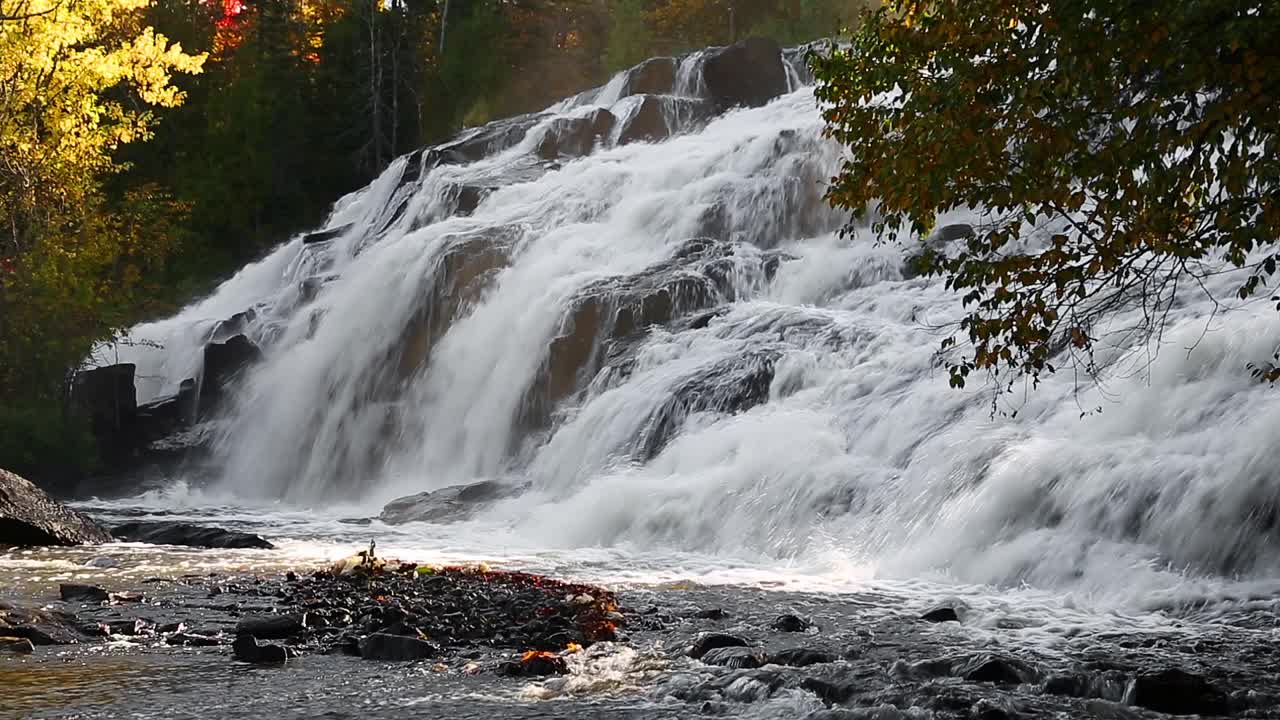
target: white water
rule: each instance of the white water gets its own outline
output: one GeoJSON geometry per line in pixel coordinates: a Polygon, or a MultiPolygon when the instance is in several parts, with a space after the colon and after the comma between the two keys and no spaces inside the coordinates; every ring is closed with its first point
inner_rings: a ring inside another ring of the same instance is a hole
{"type": "MultiPolygon", "coordinates": [[[[932,359],[941,335],[931,328],[961,316],[959,298],[933,279],[901,279],[901,248],[876,244],[867,232],[838,240],[839,217],[821,203],[822,183],[838,168],[840,150],[825,141],[811,89],[799,88],[764,108],[736,111],[666,142],[607,148],[539,175],[526,173],[540,129],[519,146],[471,165],[438,167],[402,186],[403,159],[367,188],[339,202],[327,226],[352,228],[327,246],[305,246],[298,237],[174,318],[137,328],[132,336],[165,346],[121,350],[149,380],[140,399],[162,395],[198,372],[200,350],[213,323],[251,306],[259,310],[250,338],[265,345],[266,359],[250,376],[218,450],[224,479],[204,497],[274,508],[282,519],[302,514],[323,525],[342,514],[370,514],[395,496],[493,477],[533,482],[532,490],[460,525],[377,530],[420,550],[427,545],[492,556],[502,547],[571,558],[596,553],[617,568],[623,556],[673,568],[750,566],[888,579],[943,578],[956,582],[1031,586],[1134,599],[1239,578],[1256,582],[1280,576],[1280,553],[1266,517],[1280,502],[1272,429],[1280,419],[1280,394],[1250,381],[1245,364],[1269,357],[1280,340],[1270,306],[1218,307],[1200,291],[1188,291],[1170,314],[1162,345],[1102,349],[1115,359],[1099,387],[1064,371],[1014,402],[1017,418],[992,417],[986,388],[953,391],[932,359]],[[633,275],[671,256],[684,241],[705,231],[708,211],[722,209],[724,237],[737,241],[735,284],[726,312],[698,330],[651,330],[625,379],[597,378],[583,397],[559,405],[550,435],[521,433],[520,414],[577,292],[602,279],[633,275]],[[778,357],[768,402],[740,414],[693,413],[659,456],[641,464],[628,454],[645,424],[677,387],[762,350],[778,357]],[[426,370],[389,382],[410,319],[439,293],[437,271],[452,247],[478,238],[507,257],[434,343],[426,370]],[[470,217],[446,218],[451,187],[508,178],[470,217]],[[792,256],[768,282],[759,271],[760,249],[781,248],[792,256]],[[309,302],[298,286],[312,276],[331,278],[309,302]]],[[[634,105],[615,82],[552,109],[575,115],[599,99],[624,117],[634,105]]],[[[1220,275],[1209,288],[1227,299],[1239,277],[1220,275]]],[[[1115,329],[1135,322],[1134,310],[1115,315],[1115,329]]],[[[977,220],[962,212],[942,222],[977,220]]]]}

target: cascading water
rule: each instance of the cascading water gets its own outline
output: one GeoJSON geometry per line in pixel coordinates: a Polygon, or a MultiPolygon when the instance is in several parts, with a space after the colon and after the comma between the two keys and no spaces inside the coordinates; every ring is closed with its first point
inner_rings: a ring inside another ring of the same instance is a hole
{"type": "MultiPolygon", "coordinates": [[[[200,351],[217,321],[253,307],[248,333],[265,350],[222,422],[216,453],[224,487],[244,498],[315,505],[343,501],[377,505],[399,495],[488,479],[531,484],[527,492],[489,507],[475,523],[503,527],[534,548],[614,547],[805,563],[851,557],[892,578],[943,572],[963,582],[1046,585],[1125,593],[1176,584],[1184,574],[1265,578],[1280,572],[1275,471],[1280,454],[1267,432],[1280,417],[1280,396],[1248,378],[1246,363],[1270,355],[1278,341],[1272,309],[1264,304],[1222,309],[1198,289],[1179,298],[1159,348],[1106,348],[1115,360],[1098,386],[1061,372],[1021,399],[1016,418],[994,417],[984,389],[953,390],[933,360],[941,325],[962,315],[959,298],[935,279],[903,277],[901,248],[875,243],[869,232],[837,237],[843,218],[822,203],[823,183],[839,168],[841,150],[821,137],[822,122],[796,52],[778,58],[788,91],[766,105],[721,112],[701,54],[660,66],[666,85],[654,87],[650,63],[541,113],[480,128],[447,145],[398,160],[370,186],[338,202],[321,236],[296,237],[176,317],[135,329],[133,338],[158,343],[122,348],[146,380],[140,400],[164,394],[199,372],[200,351]]],[[[1209,291],[1227,298],[1238,277],[1214,276],[1209,291]]],[[[1116,312],[1114,327],[1132,325],[1140,309],[1116,312]]],[[[960,211],[942,224],[979,221],[960,211]]],[[[456,536],[483,530],[463,522],[456,536]]]]}

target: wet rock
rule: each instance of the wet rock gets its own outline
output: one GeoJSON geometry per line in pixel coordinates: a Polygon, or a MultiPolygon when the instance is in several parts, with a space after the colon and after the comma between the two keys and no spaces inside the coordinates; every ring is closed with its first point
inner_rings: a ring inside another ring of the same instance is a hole
{"type": "Polygon", "coordinates": [[[531,114],[493,121],[482,126],[465,130],[450,140],[432,148],[425,153],[423,164],[428,167],[443,164],[462,164],[474,162],[516,145],[522,141],[529,130],[546,116],[531,114]]]}
{"type": "Polygon", "coordinates": [[[770,626],[773,629],[782,632],[802,632],[808,630],[811,626],[810,622],[793,614],[783,614],[774,619],[770,626]]]}
{"type": "Polygon", "coordinates": [[[720,112],[736,106],[759,107],[788,92],[788,82],[781,49],[776,42],[762,38],[749,38],[729,46],[708,51],[703,68],[704,85],[708,96],[720,112]]]}
{"type": "Polygon", "coordinates": [[[816,664],[836,662],[839,658],[833,653],[821,650],[797,647],[784,649],[770,654],[769,661],[775,664],[797,667],[805,667],[816,664]]]}
{"type": "Polygon", "coordinates": [[[537,154],[544,159],[551,160],[561,156],[580,157],[590,154],[596,144],[606,140],[617,121],[617,117],[605,109],[597,109],[584,116],[559,118],[549,123],[545,133],[536,150],[537,154]]]}
{"type": "Polygon", "coordinates": [[[112,542],[110,535],[88,517],[55,501],[31,482],[15,474],[0,469],[0,546],[33,547],[53,545],[67,546],[112,542]]]}
{"type": "Polygon", "coordinates": [[[961,604],[952,602],[947,602],[935,606],[925,612],[920,616],[922,620],[933,623],[954,622],[961,622],[963,613],[965,608],[961,604]]]}
{"type": "Polygon", "coordinates": [[[477,209],[479,205],[495,188],[470,185],[458,186],[455,202],[455,213],[462,216],[469,216],[477,209]]]}
{"type": "Polygon", "coordinates": [[[34,652],[34,645],[29,639],[13,637],[0,637],[0,653],[19,654],[30,654],[34,652]]]}
{"type": "Polygon", "coordinates": [[[727,618],[727,614],[722,608],[708,608],[699,610],[693,613],[692,617],[699,619],[716,620],[721,620],[727,618]]]}
{"type": "Polygon", "coordinates": [[[669,126],[663,100],[657,96],[645,95],[636,108],[622,120],[617,138],[617,145],[623,145],[636,142],[659,142],[668,138],[673,133],[673,128],[669,126]]]}
{"type": "Polygon", "coordinates": [[[744,639],[724,633],[701,633],[693,642],[685,654],[694,659],[700,659],[708,652],[715,649],[730,647],[748,647],[749,643],[744,639]]]}
{"type": "Polygon", "coordinates": [[[301,614],[280,614],[249,617],[241,619],[236,625],[235,632],[238,637],[249,636],[261,639],[285,639],[301,633],[306,629],[305,616],[301,614]]]}
{"type": "Polygon", "coordinates": [[[1088,679],[1080,675],[1068,674],[1050,675],[1044,682],[1043,690],[1046,694],[1079,698],[1088,697],[1090,685],[1088,679]]]}
{"type": "Polygon", "coordinates": [[[225,530],[221,528],[201,526],[187,523],[170,521],[159,522],[131,522],[120,525],[111,530],[111,535],[120,540],[152,544],[227,549],[273,549],[274,545],[256,534],[225,530]]]}
{"type": "Polygon", "coordinates": [[[476,511],[491,503],[517,495],[525,489],[527,485],[517,486],[491,481],[483,481],[475,484],[452,486],[438,490],[400,498],[392,501],[385,506],[379,519],[389,524],[400,524],[410,522],[454,522],[463,520],[476,511]]]}
{"type": "Polygon", "coordinates": [[[89,419],[92,432],[103,452],[103,459],[113,466],[126,461],[138,443],[132,436],[136,423],[137,407],[135,381],[136,365],[126,363],[78,371],[72,385],[73,406],[80,415],[89,419]]]}
{"type": "Polygon", "coordinates": [[[752,669],[762,667],[769,660],[764,652],[757,648],[730,646],[710,649],[701,656],[700,661],[706,664],[727,667],[733,669],[752,669]]]}
{"type": "Polygon", "coordinates": [[[110,593],[101,587],[84,584],[69,583],[60,585],[60,596],[63,601],[74,602],[96,603],[107,602],[110,598],[110,593]]]}
{"type": "Polygon", "coordinates": [[[441,652],[438,647],[422,639],[402,635],[385,633],[374,633],[361,639],[358,646],[360,657],[371,660],[394,661],[410,661],[435,657],[441,652]]]}
{"type": "Polygon", "coordinates": [[[1037,673],[1033,667],[1017,659],[989,654],[981,654],[968,660],[958,668],[957,674],[970,682],[981,683],[991,683],[1001,685],[1014,685],[1033,682],[1037,679],[1037,673]]]}
{"type": "Polygon", "coordinates": [[[1230,710],[1227,695],[1202,676],[1174,668],[1141,673],[1134,678],[1128,699],[1130,704],[1173,715],[1224,715],[1230,710]]]}
{"type": "Polygon", "coordinates": [[[832,704],[842,704],[854,695],[857,690],[853,683],[817,678],[805,678],[801,683],[800,687],[816,695],[825,702],[832,704]]]}
{"type": "Polygon", "coordinates": [[[524,653],[520,660],[503,663],[498,669],[500,674],[511,676],[545,676],[563,674],[568,673],[568,666],[563,657],[546,651],[532,651],[524,653]]]}
{"type": "Polygon", "coordinates": [[[315,244],[327,242],[339,237],[351,229],[351,224],[345,224],[338,227],[313,232],[305,234],[302,239],[303,244],[315,244]]]}
{"type": "Polygon", "coordinates": [[[970,224],[958,223],[956,224],[950,224],[938,227],[934,231],[929,237],[927,241],[931,246],[937,243],[948,243],[958,240],[970,238],[975,235],[974,229],[970,224]]]}
{"type": "Polygon", "coordinates": [[[371,525],[373,520],[372,518],[344,518],[338,520],[339,523],[348,525],[363,526],[371,525]]]}
{"type": "Polygon", "coordinates": [[[238,334],[222,342],[214,342],[206,346],[204,353],[204,367],[200,390],[199,403],[203,413],[216,408],[228,391],[242,370],[261,359],[262,353],[244,334],[238,334]]]}
{"type": "Polygon", "coordinates": [[[620,96],[624,97],[637,94],[653,94],[658,95],[669,94],[673,93],[678,63],[674,58],[666,57],[660,57],[647,60],[629,70],[625,80],[625,84],[620,96]]]}
{"type": "Polygon", "coordinates": [[[191,633],[180,632],[169,636],[165,640],[166,644],[173,646],[204,647],[209,647],[221,645],[225,642],[221,637],[191,633]]]}
{"type": "Polygon", "coordinates": [[[297,656],[297,652],[291,648],[273,644],[261,644],[253,637],[245,635],[236,638],[232,645],[234,659],[243,662],[255,664],[279,664],[297,656]]]}

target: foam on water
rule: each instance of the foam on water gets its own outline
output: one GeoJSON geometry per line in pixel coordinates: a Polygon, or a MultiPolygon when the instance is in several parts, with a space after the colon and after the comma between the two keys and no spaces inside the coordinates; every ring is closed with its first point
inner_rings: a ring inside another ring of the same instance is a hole
{"type": "MultiPolygon", "coordinates": [[[[403,158],[368,188],[339,202],[327,227],[349,227],[336,242],[309,249],[297,238],[174,318],[136,328],[132,337],[164,346],[131,349],[151,398],[193,374],[210,323],[256,305],[255,332],[267,355],[243,388],[217,457],[225,470],[221,484],[181,501],[176,493],[130,501],[133,506],[180,516],[249,505],[265,509],[218,517],[279,527],[278,536],[307,538],[318,557],[365,535],[404,553],[514,560],[631,581],[726,573],[736,580],[804,576],[816,588],[875,579],[1046,588],[1056,593],[1141,607],[1153,598],[1204,597],[1280,577],[1275,515],[1280,488],[1272,479],[1280,451],[1268,435],[1280,415],[1280,395],[1251,381],[1245,364],[1271,356],[1279,340],[1272,307],[1263,304],[1221,305],[1196,288],[1181,293],[1159,343],[1102,345],[1099,360],[1108,368],[1100,384],[1082,381],[1068,368],[1011,402],[1017,416],[992,415],[988,388],[952,389],[933,357],[945,325],[963,314],[959,297],[933,278],[903,279],[901,247],[876,242],[867,230],[837,237],[842,218],[821,203],[822,184],[839,166],[842,151],[824,139],[813,94],[792,66],[792,92],[763,108],[735,111],[667,141],[603,149],[525,179],[528,147],[514,147],[472,164],[436,167],[406,184],[403,158]],[[640,341],[628,374],[598,378],[557,410],[551,427],[526,435],[520,415],[578,293],[601,280],[634,275],[672,256],[686,239],[707,232],[710,212],[740,261],[763,249],[782,249],[788,258],[771,278],[737,276],[724,313],[694,328],[653,329],[640,341]],[[483,292],[467,302],[431,349],[429,368],[388,392],[372,391],[450,250],[474,238],[501,239],[504,257],[483,292]],[[690,412],[658,454],[647,460],[632,452],[637,438],[680,385],[756,355],[773,363],[767,402],[740,413],[690,412]],[[463,524],[352,529],[337,518],[372,514],[391,497],[485,478],[528,480],[533,489],[463,524]],[[496,176],[508,177],[467,217],[445,217],[449,191],[496,176]],[[325,281],[311,302],[298,297],[298,283],[322,274],[325,281]]],[[[550,109],[551,117],[603,104],[623,116],[635,104],[615,81],[550,109]]],[[[699,55],[679,64],[677,94],[700,94],[699,55]]],[[[1214,297],[1228,298],[1240,277],[1224,272],[1206,281],[1214,297]]],[[[1112,339],[1140,321],[1141,308],[1111,316],[1112,339]]],[[[979,214],[959,210],[940,222],[980,222],[979,214]]]]}

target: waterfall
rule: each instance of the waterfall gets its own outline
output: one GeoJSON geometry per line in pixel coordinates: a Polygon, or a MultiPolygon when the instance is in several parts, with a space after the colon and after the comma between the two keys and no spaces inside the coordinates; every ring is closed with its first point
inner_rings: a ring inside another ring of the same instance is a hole
{"type": "MultiPolygon", "coordinates": [[[[746,62],[716,48],[684,58],[652,60],[541,113],[500,121],[396,161],[368,187],[340,200],[322,229],[292,239],[175,317],[136,328],[122,358],[139,366],[141,400],[164,394],[195,374],[215,323],[253,308],[246,334],[264,351],[221,418],[215,454],[223,485],[244,497],[286,502],[369,501],[487,479],[531,486],[484,512],[542,547],[619,546],[794,560],[832,552],[870,562],[886,577],[942,572],[962,581],[1108,587],[1188,574],[1259,576],[1278,572],[1279,448],[1268,435],[1280,417],[1280,395],[1248,378],[1246,363],[1270,356],[1278,341],[1274,311],[1265,303],[1222,309],[1197,288],[1178,299],[1160,345],[1103,349],[1115,357],[1099,384],[1062,372],[1016,398],[1017,416],[992,415],[988,388],[951,389],[934,356],[945,325],[962,316],[961,300],[937,279],[904,277],[902,247],[876,242],[868,230],[838,235],[846,219],[823,203],[824,183],[840,169],[841,149],[826,139],[807,73],[796,52],[773,52],[773,65],[739,67],[749,84],[777,84],[772,100],[734,102],[725,64],[746,62]]],[[[1213,276],[1208,290],[1227,298],[1239,277],[1213,276]]],[[[1110,318],[1115,328],[1132,324],[1142,311],[1131,307],[1110,318]]],[[[973,213],[957,210],[939,224],[978,222],[973,213]]]]}

